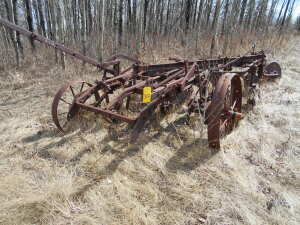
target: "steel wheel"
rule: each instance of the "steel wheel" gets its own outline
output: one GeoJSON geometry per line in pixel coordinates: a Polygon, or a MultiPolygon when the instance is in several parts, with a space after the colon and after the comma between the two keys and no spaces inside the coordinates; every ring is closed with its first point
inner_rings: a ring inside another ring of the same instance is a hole
{"type": "Polygon", "coordinates": [[[60,131],[64,133],[67,129],[67,125],[70,120],[79,112],[79,108],[75,103],[76,96],[77,97],[91,87],[92,85],[84,81],[78,81],[76,82],[71,82],[64,85],[57,93],[54,98],[52,105],[52,117],[55,124],[60,131]]]}
{"type": "Polygon", "coordinates": [[[230,133],[233,129],[238,123],[241,118],[242,94],[242,90],[241,81],[238,75],[234,74],[226,74],[221,76],[218,82],[210,105],[208,108],[206,117],[208,124],[208,138],[209,146],[213,148],[220,148],[220,138],[230,133]]]}

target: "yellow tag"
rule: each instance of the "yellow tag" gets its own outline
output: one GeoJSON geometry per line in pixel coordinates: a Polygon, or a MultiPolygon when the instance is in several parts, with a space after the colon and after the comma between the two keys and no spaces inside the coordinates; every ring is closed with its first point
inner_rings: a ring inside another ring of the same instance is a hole
{"type": "Polygon", "coordinates": [[[151,102],[152,92],[152,87],[144,87],[143,90],[143,103],[147,103],[151,102]]]}

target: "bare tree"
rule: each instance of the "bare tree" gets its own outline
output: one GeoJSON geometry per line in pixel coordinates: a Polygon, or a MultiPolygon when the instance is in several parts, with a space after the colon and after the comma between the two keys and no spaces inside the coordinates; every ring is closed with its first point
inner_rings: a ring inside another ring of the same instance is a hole
{"type": "Polygon", "coordinates": [[[268,25],[272,25],[274,18],[276,10],[276,8],[278,4],[279,0],[272,0],[271,3],[268,15],[267,22],[268,25]]]}
{"type": "Polygon", "coordinates": [[[287,2],[284,14],[283,13],[283,17],[281,21],[281,27],[280,25],[281,29],[285,24],[285,22],[287,15],[288,9],[290,5],[291,0],[287,0],[287,2]]]}
{"type": "Polygon", "coordinates": [[[147,20],[147,14],[148,10],[149,0],[144,0],[143,19],[143,43],[145,43],[146,32],[147,20]]]}
{"type": "Polygon", "coordinates": [[[296,28],[299,32],[300,30],[300,16],[298,16],[296,22],[296,28]]]}
{"type": "MultiPolygon", "coordinates": [[[[55,8],[57,12],[57,21],[58,31],[58,35],[57,35],[60,42],[63,43],[65,42],[64,28],[63,28],[64,26],[62,21],[63,15],[61,8],[60,1],[57,1],[55,5],[55,8]]],[[[60,52],[61,66],[62,64],[63,71],[65,68],[64,52],[60,52]]]]}
{"type": "MultiPolygon", "coordinates": [[[[17,25],[19,24],[18,19],[19,15],[17,7],[17,0],[12,0],[13,16],[13,22],[17,25]]],[[[20,52],[22,58],[24,59],[24,54],[23,45],[21,41],[20,34],[17,30],[15,33],[16,35],[17,47],[20,52]]]]}
{"type": "Polygon", "coordinates": [[[46,38],[46,34],[45,19],[43,10],[43,6],[42,1],[38,0],[37,0],[37,4],[39,15],[39,20],[42,31],[42,33],[46,38]]]}
{"type": "Polygon", "coordinates": [[[244,19],[244,17],[245,13],[248,0],[243,0],[242,2],[240,15],[239,18],[239,25],[242,26],[244,19]]]}
{"type": "Polygon", "coordinates": [[[212,38],[210,50],[210,56],[214,55],[213,54],[214,48],[215,48],[215,44],[217,36],[217,26],[220,12],[221,6],[221,0],[217,0],[215,8],[211,30],[212,30],[212,38]]]}
{"type": "MultiPolygon", "coordinates": [[[[26,15],[26,19],[29,31],[34,32],[33,22],[32,13],[32,1],[30,0],[24,0],[25,4],[26,15]]],[[[31,38],[29,38],[30,44],[31,44],[32,52],[36,51],[35,50],[35,47],[34,40],[31,38]]]]}
{"type": "MultiPolygon", "coordinates": [[[[16,64],[18,68],[20,64],[20,61],[19,50],[17,41],[16,32],[14,32],[11,30],[7,31],[9,32],[10,38],[13,44],[14,52],[15,52],[16,64]]],[[[14,23],[14,18],[12,8],[11,1],[7,0],[4,1],[6,12],[8,22],[9,21],[13,23],[14,23]]]]}
{"type": "Polygon", "coordinates": [[[191,15],[192,5],[192,0],[187,0],[186,3],[185,18],[185,31],[187,32],[189,29],[191,15]]]}
{"type": "Polygon", "coordinates": [[[123,0],[120,0],[119,5],[119,13],[118,17],[119,15],[118,28],[118,46],[122,46],[123,30],[123,2],[124,4],[123,0]]]}

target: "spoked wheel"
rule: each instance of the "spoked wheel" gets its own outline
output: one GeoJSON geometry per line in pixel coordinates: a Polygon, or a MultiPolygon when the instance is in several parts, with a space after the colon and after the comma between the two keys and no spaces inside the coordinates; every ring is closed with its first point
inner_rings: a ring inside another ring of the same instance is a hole
{"type": "Polygon", "coordinates": [[[232,131],[235,126],[237,126],[238,122],[242,117],[241,113],[242,99],[242,88],[241,81],[239,76],[235,74],[225,74],[219,78],[211,103],[208,108],[206,114],[206,118],[208,125],[208,140],[210,148],[220,148],[220,138],[228,134],[232,131]]]}
{"type": "MultiPolygon", "coordinates": [[[[79,107],[75,104],[75,100],[80,94],[84,92],[92,86],[92,85],[84,81],[74,81],[76,82],[71,82],[64,85],[57,93],[54,98],[52,105],[52,117],[54,122],[57,127],[61,132],[65,133],[67,129],[67,125],[70,120],[76,116],[79,111],[79,107]]],[[[86,101],[93,101],[93,99],[89,99],[86,101]]]]}

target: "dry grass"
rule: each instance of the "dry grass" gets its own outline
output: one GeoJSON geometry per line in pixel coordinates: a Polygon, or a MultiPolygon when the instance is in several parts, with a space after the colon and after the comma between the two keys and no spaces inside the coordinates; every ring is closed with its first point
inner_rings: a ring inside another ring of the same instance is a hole
{"type": "MultiPolygon", "coordinates": [[[[0,75],[0,125],[1,129],[0,166],[0,224],[6,225],[19,224],[98,224],[185,224],[189,225],[200,224],[218,225],[225,224],[300,224],[300,176],[299,160],[300,154],[299,93],[300,51],[299,39],[289,43],[288,47],[269,55],[279,61],[283,69],[283,78],[276,83],[263,85],[261,92],[262,98],[242,122],[239,128],[222,141],[222,151],[212,153],[207,147],[206,133],[195,132],[189,127],[182,124],[183,119],[177,114],[170,116],[157,125],[159,129],[149,129],[139,141],[138,146],[128,146],[126,138],[120,137],[111,126],[99,118],[89,115],[89,120],[78,121],[81,126],[73,132],[63,136],[59,135],[51,122],[50,111],[52,98],[59,86],[66,80],[80,79],[95,80],[97,72],[92,69],[81,70],[81,66],[71,63],[65,72],[40,58],[33,64],[26,65],[20,70],[3,70],[0,75]]],[[[155,59],[159,53],[151,51],[155,59]]]]}

